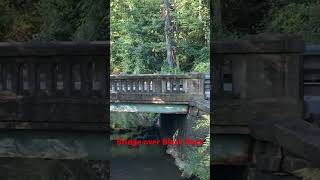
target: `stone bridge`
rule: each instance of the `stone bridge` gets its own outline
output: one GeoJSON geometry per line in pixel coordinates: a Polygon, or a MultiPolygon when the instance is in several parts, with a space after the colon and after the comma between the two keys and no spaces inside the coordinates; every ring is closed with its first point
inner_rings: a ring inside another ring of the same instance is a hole
{"type": "Polygon", "coordinates": [[[172,113],[187,113],[188,105],[192,103],[207,100],[210,98],[210,76],[203,74],[191,74],[171,75],[141,74],[139,75],[110,75],[110,93],[111,111],[143,112],[172,113]]]}
{"type": "Polygon", "coordinates": [[[109,128],[107,99],[109,95],[108,86],[108,69],[106,55],[108,51],[108,42],[90,42],[86,43],[66,42],[55,42],[53,43],[0,43],[0,150],[0,157],[44,158],[53,159],[84,159],[103,160],[108,159],[107,132],[109,128]]]}

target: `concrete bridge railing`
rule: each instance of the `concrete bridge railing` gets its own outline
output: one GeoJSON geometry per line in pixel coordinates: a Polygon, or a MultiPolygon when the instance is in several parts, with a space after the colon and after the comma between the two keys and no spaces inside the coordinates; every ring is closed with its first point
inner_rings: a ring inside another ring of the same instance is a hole
{"type": "Polygon", "coordinates": [[[102,56],[103,51],[93,50],[91,46],[100,46],[97,44],[92,45],[84,44],[83,45],[72,43],[38,44],[26,44],[18,43],[14,44],[4,43],[0,43],[0,91],[10,91],[20,95],[33,96],[39,96],[43,95],[52,96],[86,96],[94,94],[98,96],[104,96],[103,88],[105,88],[105,81],[100,60],[94,57],[98,55],[102,56]]]}
{"type": "Polygon", "coordinates": [[[0,128],[27,129],[84,129],[88,130],[93,129],[105,129],[107,120],[103,118],[106,112],[106,99],[102,98],[107,96],[107,64],[106,56],[108,43],[103,42],[77,43],[73,42],[57,42],[53,43],[0,43],[0,128]]]}
{"type": "Polygon", "coordinates": [[[205,74],[194,74],[170,75],[140,74],[142,75],[110,75],[110,101],[114,103],[143,103],[166,104],[188,104],[191,100],[204,99],[205,97],[205,74]]]}

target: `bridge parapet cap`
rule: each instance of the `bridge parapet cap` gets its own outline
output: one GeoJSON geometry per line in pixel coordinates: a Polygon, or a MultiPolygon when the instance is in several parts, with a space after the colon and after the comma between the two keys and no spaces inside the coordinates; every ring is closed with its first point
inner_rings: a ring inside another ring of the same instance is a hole
{"type": "Polygon", "coordinates": [[[143,77],[152,78],[173,78],[171,77],[180,78],[190,79],[194,78],[198,79],[199,78],[204,78],[204,75],[206,74],[198,73],[189,73],[187,74],[124,74],[114,75],[110,75],[110,79],[134,79],[143,77]]]}
{"type": "Polygon", "coordinates": [[[284,34],[262,34],[258,35],[250,35],[240,40],[234,41],[229,41],[217,42],[213,43],[213,51],[212,49],[213,54],[260,54],[283,53],[302,53],[305,48],[305,44],[303,40],[300,36],[284,34]]]}
{"type": "Polygon", "coordinates": [[[63,41],[58,41],[56,42],[0,42],[0,57],[13,56],[53,56],[62,55],[66,56],[71,55],[83,56],[90,55],[90,56],[95,55],[99,55],[104,56],[108,53],[108,49],[110,45],[110,43],[106,41],[79,42],[63,41]]]}

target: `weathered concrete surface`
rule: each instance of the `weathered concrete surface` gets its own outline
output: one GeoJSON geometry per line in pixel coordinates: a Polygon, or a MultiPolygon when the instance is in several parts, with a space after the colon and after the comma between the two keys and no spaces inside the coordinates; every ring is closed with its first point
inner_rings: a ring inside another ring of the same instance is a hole
{"type": "Polygon", "coordinates": [[[278,146],[267,142],[257,141],[256,141],[253,147],[252,160],[251,162],[256,168],[257,169],[261,171],[274,172],[279,172],[281,169],[281,164],[283,160],[283,156],[282,149],[278,146]]]}
{"type": "Polygon", "coordinates": [[[100,98],[84,98],[80,99],[57,97],[40,97],[36,98],[26,97],[15,100],[8,100],[5,102],[1,103],[0,114],[0,129],[31,129],[54,130],[61,130],[65,129],[74,130],[84,130],[107,131],[109,130],[108,123],[108,115],[105,102],[100,98]]]}
{"type": "Polygon", "coordinates": [[[238,99],[226,98],[219,98],[214,100],[213,105],[213,117],[214,117],[211,122],[211,132],[213,132],[213,134],[249,134],[248,123],[249,119],[251,119],[253,115],[248,106],[246,102],[238,99]]]}
{"type": "Polygon", "coordinates": [[[31,129],[54,130],[94,130],[107,131],[108,125],[107,110],[107,105],[104,97],[108,96],[107,85],[107,62],[105,59],[109,44],[106,42],[91,42],[81,43],[77,42],[31,43],[0,43],[0,129],[31,129]]]}
{"type": "Polygon", "coordinates": [[[301,120],[281,121],[283,120],[268,120],[258,121],[256,120],[251,123],[251,134],[257,139],[270,142],[280,146],[285,150],[293,154],[298,157],[302,158],[308,161],[312,167],[320,167],[320,158],[318,155],[320,152],[320,129],[305,121],[301,120]]]}
{"type": "Polygon", "coordinates": [[[298,53],[305,49],[304,42],[299,36],[282,34],[261,34],[257,35],[249,35],[241,40],[236,42],[234,41],[225,42],[221,43],[222,42],[217,42],[213,43],[213,47],[212,52],[216,54],[242,54],[246,53],[255,54],[269,53],[267,54],[276,53],[298,53]]]}
{"type": "Polygon", "coordinates": [[[299,180],[299,178],[294,176],[287,173],[272,173],[262,172],[255,169],[249,169],[248,180],[299,180]]]}
{"type": "Polygon", "coordinates": [[[28,131],[2,131],[0,134],[0,157],[25,158],[59,159],[77,159],[100,160],[108,160],[110,155],[109,150],[109,145],[110,145],[108,136],[104,133],[84,132],[71,132],[67,133],[61,132],[54,132],[28,131]]]}
{"type": "MultiPolygon", "coordinates": [[[[213,44],[214,68],[213,72],[215,92],[213,114],[215,115],[213,125],[215,131],[217,127],[224,128],[228,126],[248,126],[250,134],[255,145],[253,147],[253,153],[248,152],[249,166],[250,168],[248,178],[250,180],[294,180],[299,179],[286,171],[300,166],[298,160],[290,159],[288,155],[285,151],[292,153],[294,158],[302,159],[306,160],[316,167],[319,167],[319,157],[316,157],[319,152],[319,129],[315,130],[303,121],[303,86],[301,86],[303,81],[303,63],[302,55],[304,51],[305,44],[302,38],[296,36],[276,34],[267,35],[261,35],[249,36],[240,41],[226,42],[217,42],[213,44]],[[230,68],[232,87],[228,92],[224,90],[224,74],[230,68]]],[[[236,134],[242,132],[241,130],[229,132],[225,129],[225,133],[236,134]]]]}
{"type": "Polygon", "coordinates": [[[39,159],[17,158],[0,158],[0,179],[3,180],[109,180],[109,161],[99,161],[77,160],[59,160],[39,159]]]}
{"type": "Polygon", "coordinates": [[[197,108],[202,111],[206,112],[206,113],[210,114],[211,110],[210,112],[210,101],[206,100],[195,100],[197,101],[193,101],[188,104],[191,106],[193,106],[197,108]]]}
{"type": "Polygon", "coordinates": [[[309,161],[313,167],[320,167],[320,140],[319,142],[320,136],[320,128],[314,127],[310,124],[304,121],[300,120],[301,121],[294,121],[282,123],[275,124],[275,136],[277,141],[283,148],[299,157],[301,157],[309,161]]]}
{"type": "Polygon", "coordinates": [[[163,104],[187,104],[192,101],[205,98],[204,86],[205,78],[204,74],[183,74],[177,75],[155,74],[151,74],[129,75],[110,75],[110,103],[130,103],[163,104]]]}
{"type": "Polygon", "coordinates": [[[283,159],[283,162],[281,166],[282,170],[286,172],[295,172],[297,170],[304,169],[302,168],[307,168],[311,167],[310,163],[306,160],[292,156],[288,155],[285,155],[283,159]]]}
{"type": "Polygon", "coordinates": [[[247,165],[250,161],[251,158],[250,155],[251,140],[249,136],[245,135],[214,135],[212,139],[211,153],[211,157],[213,157],[213,159],[211,159],[211,164],[214,165],[247,165]]]}

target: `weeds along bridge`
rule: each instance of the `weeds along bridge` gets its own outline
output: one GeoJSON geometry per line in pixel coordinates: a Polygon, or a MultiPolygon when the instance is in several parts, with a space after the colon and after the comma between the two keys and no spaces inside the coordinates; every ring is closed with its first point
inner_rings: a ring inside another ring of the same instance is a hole
{"type": "Polygon", "coordinates": [[[170,75],[141,74],[139,75],[110,75],[110,93],[111,111],[126,112],[146,112],[167,113],[186,114],[188,111],[188,106],[191,104],[206,104],[207,108],[209,108],[209,103],[205,100],[209,100],[210,96],[210,76],[203,74],[192,74],[170,75]]]}
{"type": "Polygon", "coordinates": [[[52,43],[0,43],[0,130],[0,157],[18,157],[60,159],[106,159],[108,149],[107,140],[108,123],[107,88],[108,72],[106,55],[109,51],[107,42],[87,42],[83,43],[69,42],[56,42],[52,43]]]}

